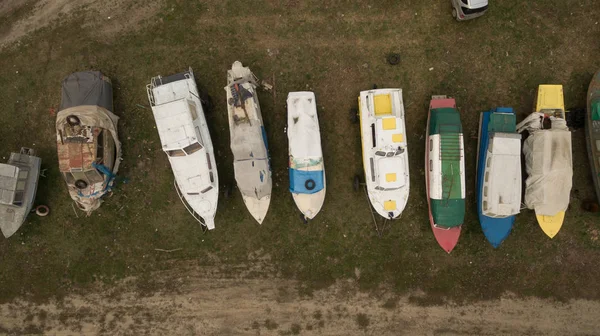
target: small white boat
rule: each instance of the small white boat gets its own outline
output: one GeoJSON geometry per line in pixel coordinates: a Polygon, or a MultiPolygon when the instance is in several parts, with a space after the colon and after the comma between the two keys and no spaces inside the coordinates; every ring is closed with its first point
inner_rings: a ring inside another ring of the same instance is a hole
{"type": "Polygon", "coordinates": [[[35,198],[40,170],[41,163],[41,159],[35,156],[33,149],[24,148],[18,153],[11,153],[7,164],[0,164],[0,228],[4,236],[7,238],[11,236],[21,227],[27,216],[31,211],[35,198]]]}
{"type": "Polygon", "coordinates": [[[215,228],[214,219],[217,207],[219,190],[218,177],[212,143],[204,112],[191,67],[188,71],[165,77],[158,76],[151,79],[151,83],[147,85],[147,92],[161,141],[162,149],[167,155],[175,177],[175,187],[181,200],[193,217],[210,231],[215,228]]]}
{"type": "Polygon", "coordinates": [[[390,219],[398,217],[405,208],[409,194],[409,165],[405,124],[405,114],[401,89],[377,89],[361,92],[359,99],[359,108],[364,169],[368,195],[371,203],[376,211],[385,218],[390,219]]]}
{"type": "Polygon", "coordinates": [[[287,99],[288,121],[287,133],[289,142],[289,168],[290,190],[297,206],[307,219],[313,219],[320,210],[324,202],[326,189],[325,184],[325,174],[315,96],[313,92],[290,92],[287,99]]]}
{"type": "Polygon", "coordinates": [[[257,80],[253,73],[240,62],[236,61],[228,71],[226,91],[231,144],[234,160],[234,170],[237,186],[241,193],[246,207],[259,224],[263,222],[269,207],[272,188],[272,181],[268,150],[267,140],[256,90],[257,80]]]}

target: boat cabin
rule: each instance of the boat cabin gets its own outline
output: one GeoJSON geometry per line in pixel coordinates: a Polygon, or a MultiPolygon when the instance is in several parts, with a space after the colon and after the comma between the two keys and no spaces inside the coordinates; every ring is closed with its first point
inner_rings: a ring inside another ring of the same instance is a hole
{"type": "Polygon", "coordinates": [[[183,192],[191,196],[207,192],[214,188],[216,168],[212,166],[210,155],[205,148],[200,128],[197,124],[199,108],[194,101],[184,98],[152,107],[163,150],[168,156],[176,176],[185,178],[187,183],[180,183],[179,186],[183,192]],[[196,169],[198,164],[206,166],[209,174],[199,174],[200,170],[196,169]],[[193,157],[190,162],[186,159],[193,157]]]}
{"type": "Polygon", "coordinates": [[[396,96],[399,92],[390,92],[386,93],[374,94],[367,101],[367,103],[372,102],[373,108],[368,110],[372,111],[373,122],[371,123],[372,149],[370,160],[371,181],[376,184],[375,189],[380,190],[396,190],[406,185],[407,173],[403,168],[405,167],[405,157],[406,143],[403,130],[405,129],[402,116],[403,111],[400,105],[395,106],[399,101],[396,96]]]}
{"type": "Polygon", "coordinates": [[[521,149],[521,135],[516,133],[490,133],[486,155],[483,181],[482,200],[482,209],[483,215],[494,218],[503,218],[515,215],[520,212],[521,200],[521,165],[520,161],[521,149]]]}

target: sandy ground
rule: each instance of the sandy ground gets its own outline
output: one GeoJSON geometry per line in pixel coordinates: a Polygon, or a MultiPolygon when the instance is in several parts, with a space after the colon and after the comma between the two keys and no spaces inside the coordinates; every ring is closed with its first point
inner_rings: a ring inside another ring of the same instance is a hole
{"type": "MultiPolygon", "coordinates": [[[[69,19],[69,14],[76,12],[83,14],[84,20],[83,28],[93,28],[101,36],[112,36],[120,32],[137,30],[142,27],[145,20],[154,16],[160,9],[163,4],[162,0],[150,0],[144,1],[142,6],[137,0],[36,0],[34,4],[32,10],[23,17],[15,21],[6,33],[0,35],[0,49],[5,46],[18,41],[31,32],[41,29],[53,24],[58,24],[69,19]]],[[[28,4],[27,0],[0,0],[0,19],[11,19],[11,15],[17,10],[28,4]]]]}
{"type": "Polygon", "coordinates": [[[299,282],[269,277],[265,278],[227,277],[216,268],[187,265],[183,267],[177,267],[178,271],[166,271],[151,275],[152,289],[148,289],[148,280],[130,278],[111,285],[99,285],[87,290],[85,295],[73,294],[61,299],[38,305],[24,299],[0,305],[0,333],[13,334],[42,333],[54,335],[95,334],[126,335],[350,335],[358,334],[373,335],[600,335],[600,303],[580,300],[563,303],[534,299],[520,299],[508,294],[499,300],[463,305],[448,303],[444,305],[422,306],[409,302],[409,296],[397,297],[383,291],[376,297],[356,291],[355,281],[350,279],[308,296],[298,294],[299,282]]]}

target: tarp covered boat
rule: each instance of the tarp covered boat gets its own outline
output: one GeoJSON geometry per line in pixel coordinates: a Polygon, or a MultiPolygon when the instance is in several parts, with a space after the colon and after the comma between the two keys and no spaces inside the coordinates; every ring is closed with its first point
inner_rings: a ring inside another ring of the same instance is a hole
{"type": "Polygon", "coordinates": [[[600,71],[597,71],[594,75],[588,89],[587,96],[587,116],[585,124],[587,149],[595,187],[598,204],[600,204],[600,71]]]}
{"type": "Polygon", "coordinates": [[[234,170],[237,186],[241,193],[246,207],[259,224],[263,222],[269,207],[272,188],[272,177],[268,153],[267,139],[256,90],[257,84],[257,79],[248,67],[244,67],[241,62],[235,61],[227,74],[227,85],[225,89],[227,96],[227,103],[230,131],[231,147],[234,158],[234,170]]]}
{"type": "Polygon", "coordinates": [[[0,228],[4,236],[7,238],[11,236],[21,227],[27,216],[31,211],[35,199],[40,171],[41,159],[37,157],[32,149],[26,148],[22,148],[19,153],[11,153],[7,164],[0,163],[0,228]]]}
{"type": "Polygon", "coordinates": [[[219,191],[218,176],[212,142],[207,123],[192,69],[188,71],[165,77],[158,76],[153,78],[146,88],[161,141],[162,149],[167,155],[175,177],[175,188],[185,207],[200,224],[211,230],[215,228],[214,220],[217,208],[219,191]]]}
{"type": "Polygon", "coordinates": [[[113,91],[110,79],[97,71],[72,73],[62,81],[62,98],[60,108],[56,120],[57,144],[60,171],[67,185],[69,193],[79,208],[89,214],[100,207],[103,198],[113,187],[121,159],[121,144],[118,138],[117,127],[118,117],[112,113],[113,105],[113,91]]]}
{"type": "Polygon", "coordinates": [[[325,182],[325,173],[315,95],[311,92],[289,92],[287,100],[288,122],[287,132],[289,143],[289,167],[290,189],[296,204],[306,218],[313,219],[323,206],[326,191],[325,182]]]}
{"type": "Polygon", "coordinates": [[[408,200],[410,187],[408,149],[405,126],[405,113],[401,89],[376,89],[361,92],[358,100],[364,170],[368,196],[371,203],[376,212],[387,219],[397,218],[403,211],[408,200]]]}
{"type": "Polygon", "coordinates": [[[463,132],[459,113],[454,99],[443,96],[433,96],[430,105],[427,123],[425,163],[426,169],[426,185],[430,224],[437,242],[446,252],[450,253],[458,242],[465,213],[465,178],[463,132]]]}
{"type": "Polygon", "coordinates": [[[517,125],[517,131],[521,133],[527,130],[529,134],[523,145],[527,175],[525,194],[525,205],[530,209],[535,210],[537,220],[544,233],[552,238],[556,235],[562,226],[566,211],[569,205],[573,171],[572,166],[572,155],[571,134],[566,124],[562,85],[539,85],[535,112],[517,125]]]}
{"type": "Polygon", "coordinates": [[[481,226],[487,240],[496,248],[507,238],[515,221],[515,215],[520,212],[522,187],[521,166],[521,135],[516,132],[516,117],[512,108],[499,107],[490,111],[481,113],[479,133],[477,169],[477,210],[481,226]]]}

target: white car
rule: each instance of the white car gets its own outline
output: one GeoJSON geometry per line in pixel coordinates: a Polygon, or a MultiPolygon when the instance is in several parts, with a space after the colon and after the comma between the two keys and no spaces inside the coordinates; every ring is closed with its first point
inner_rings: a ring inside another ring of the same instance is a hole
{"type": "Polygon", "coordinates": [[[212,143],[202,104],[191,67],[188,71],[165,77],[158,76],[151,79],[151,83],[147,85],[147,92],[161,141],[162,149],[167,155],[175,177],[175,186],[180,198],[190,213],[204,226],[209,230],[215,229],[214,219],[216,212],[219,192],[218,183],[218,176],[212,143]]]}
{"type": "Polygon", "coordinates": [[[462,21],[476,18],[483,15],[487,11],[488,7],[488,0],[451,0],[453,8],[452,13],[453,17],[458,21],[462,21]]]}

